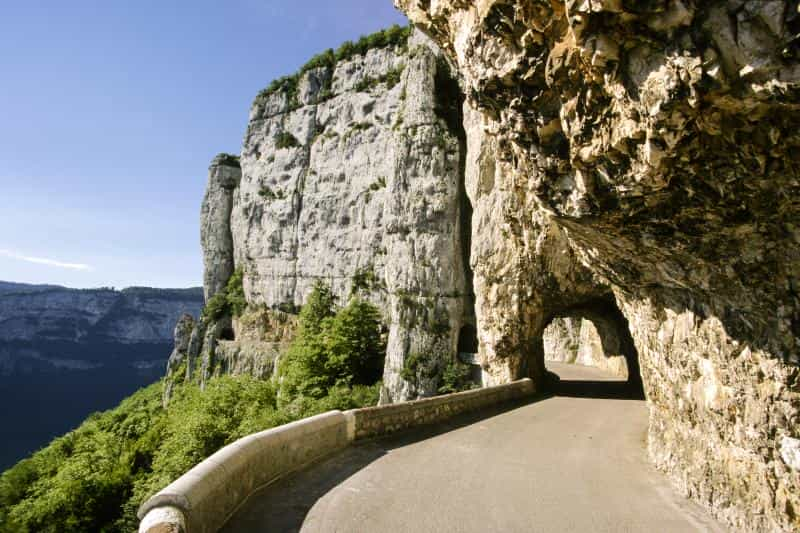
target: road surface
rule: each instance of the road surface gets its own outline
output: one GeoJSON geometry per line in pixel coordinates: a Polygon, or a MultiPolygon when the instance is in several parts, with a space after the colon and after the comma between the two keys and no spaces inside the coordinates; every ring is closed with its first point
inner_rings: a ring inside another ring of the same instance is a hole
{"type": "Polygon", "coordinates": [[[549,363],[548,367],[562,377],[562,394],[532,402],[512,405],[457,420],[450,424],[354,446],[328,460],[270,486],[252,496],[227,524],[225,532],[295,531],[312,532],[464,532],[651,532],[724,531],[703,509],[677,495],[666,478],[646,461],[647,410],[644,401],[618,397],[623,385],[595,368],[549,363]]]}

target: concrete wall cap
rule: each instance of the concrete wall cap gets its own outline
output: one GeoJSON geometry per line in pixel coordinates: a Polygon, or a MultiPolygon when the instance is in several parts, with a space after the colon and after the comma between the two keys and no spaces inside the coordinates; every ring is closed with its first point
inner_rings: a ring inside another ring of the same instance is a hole
{"type": "Polygon", "coordinates": [[[164,506],[153,510],[143,517],[140,523],[139,529],[139,533],[187,533],[185,514],[178,508],[168,506],[164,506]]]}
{"type": "Polygon", "coordinates": [[[137,512],[137,517],[142,520],[155,509],[160,508],[173,508],[182,511],[188,511],[191,507],[189,502],[183,494],[161,491],[141,504],[137,512]]]}
{"type": "Polygon", "coordinates": [[[399,403],[353,409],[346,412],[357,414],[363,412],[374,412],[384,410],[388,411],[393,410],[412,410],[420,406],[428,404],[447,404],[473,397],[483,397],[492,396],[504,390],[508,390],[521,389],[525,391],[534,390],[534,382],[529,378],[524,378],[509,383],[488,387],[464,391],[399,403]]]}

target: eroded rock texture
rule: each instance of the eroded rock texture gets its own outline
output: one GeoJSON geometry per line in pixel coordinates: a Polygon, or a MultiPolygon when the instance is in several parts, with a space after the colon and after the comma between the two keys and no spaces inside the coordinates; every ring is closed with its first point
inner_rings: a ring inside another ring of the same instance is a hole
{"type": "Polygon", "coordinates": [[[542,376],[542,333],[551,320],[596,300],[610,301],[621,312],[636,346],[651,414],[649,448],[652,459],[688,494],[709,506],[718,517],[742,530],[790,530],[800,527],[800,473],[794,460],[800,419],[799,346],[800,339],[798,189],[800,103],[798,53],[799,18],[797,1],[664,1],[396,0],[398,7],[438,42],[458,67],[466,93],[467,191],[473,206],[471,262],[473,267],[480,354],[486,382],[501,382],[527,375],[542,376]]]}
{"type": "MultiPolygon", "coordinates": [[[[196,322],[193,316],[189,314],[184,314],[178,320],[173,333],[174,347],[168,359],[167,363],[166,376],[173,376],[179,369],[183,365],[187,362],[188,353],[192,332],[196,326],[196,322]]],[[[172,379],[167,379],[165,385],[163,397],[164,406],[168,404],[176,380],[172,379]]]]}
{"type": "Polygon", "coordinates": [[[218,340],[214,356],[216,363],[212,371],[212,375],[248,375],[261,379],[271,378],[281,354],[285,352],[294,336],[297,326],[297,317],[291,314],[262,307],[256,307],[247,310],[244,314],[231,320],[231,329],[226,338],[218,340]]]}

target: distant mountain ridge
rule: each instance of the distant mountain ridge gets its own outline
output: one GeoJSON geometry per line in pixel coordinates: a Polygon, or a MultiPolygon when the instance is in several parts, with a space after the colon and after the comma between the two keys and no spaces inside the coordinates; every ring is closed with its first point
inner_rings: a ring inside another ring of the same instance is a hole
{"type": "Polygon", "coordinates": [[[161,289],[145,287],[132,287],[121,290],[108,288],[88,289],[73,289],[52,285],[35,285],[6,282],[0,282],[0,341],[58,341],[81,342],[99,341],[125,343],[152,343],[171,342],[173,326],[182,313],[189,313],[196,317],[203,305],[202,288],[176,289],[161,289]]]}
{"type": "Polygon", "coordinates": [[[91,412],[109,408],[134,391],[157,380],[162,374],[173,344],[173,329],[179,317],[185,313],[198,317],[204,303],[202,288],[176,289],[134,287],[118,290],[110,288],[74,289],[56,285],[39,285],[0,281],[0,404],[15,406],[0,415],[4,445],[0,458],[0,469],[12,464],[55,436],[71,429],[91,412]]]}
{"type": "Polygon", "coordinates": [[[13,282],[4,281],[0,280],[0,294],[12,292],[36,292],[53,289],[63,289],[67,287],[57,285],[45,284],[33,284],[13,282]]]}

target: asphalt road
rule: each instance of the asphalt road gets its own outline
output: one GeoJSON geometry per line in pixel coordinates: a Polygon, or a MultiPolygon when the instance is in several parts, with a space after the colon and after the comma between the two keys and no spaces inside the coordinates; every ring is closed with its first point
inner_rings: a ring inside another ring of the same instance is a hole
{"type": "Polygon", "coordinates": [[[530,403],[518,404],[459,419],[450,424],[355,446],[324,462],[270,486],[252,496],[224,528],[228,532],[295,531],[314,532],[646,532],[724,531],[703,509],[677,495],[665,478],[646,461],[647,411],[643,400],[624,398],[624,386],[596,369],[562,364],[547,365],[564,379],[560,395],[530,403]]]}

